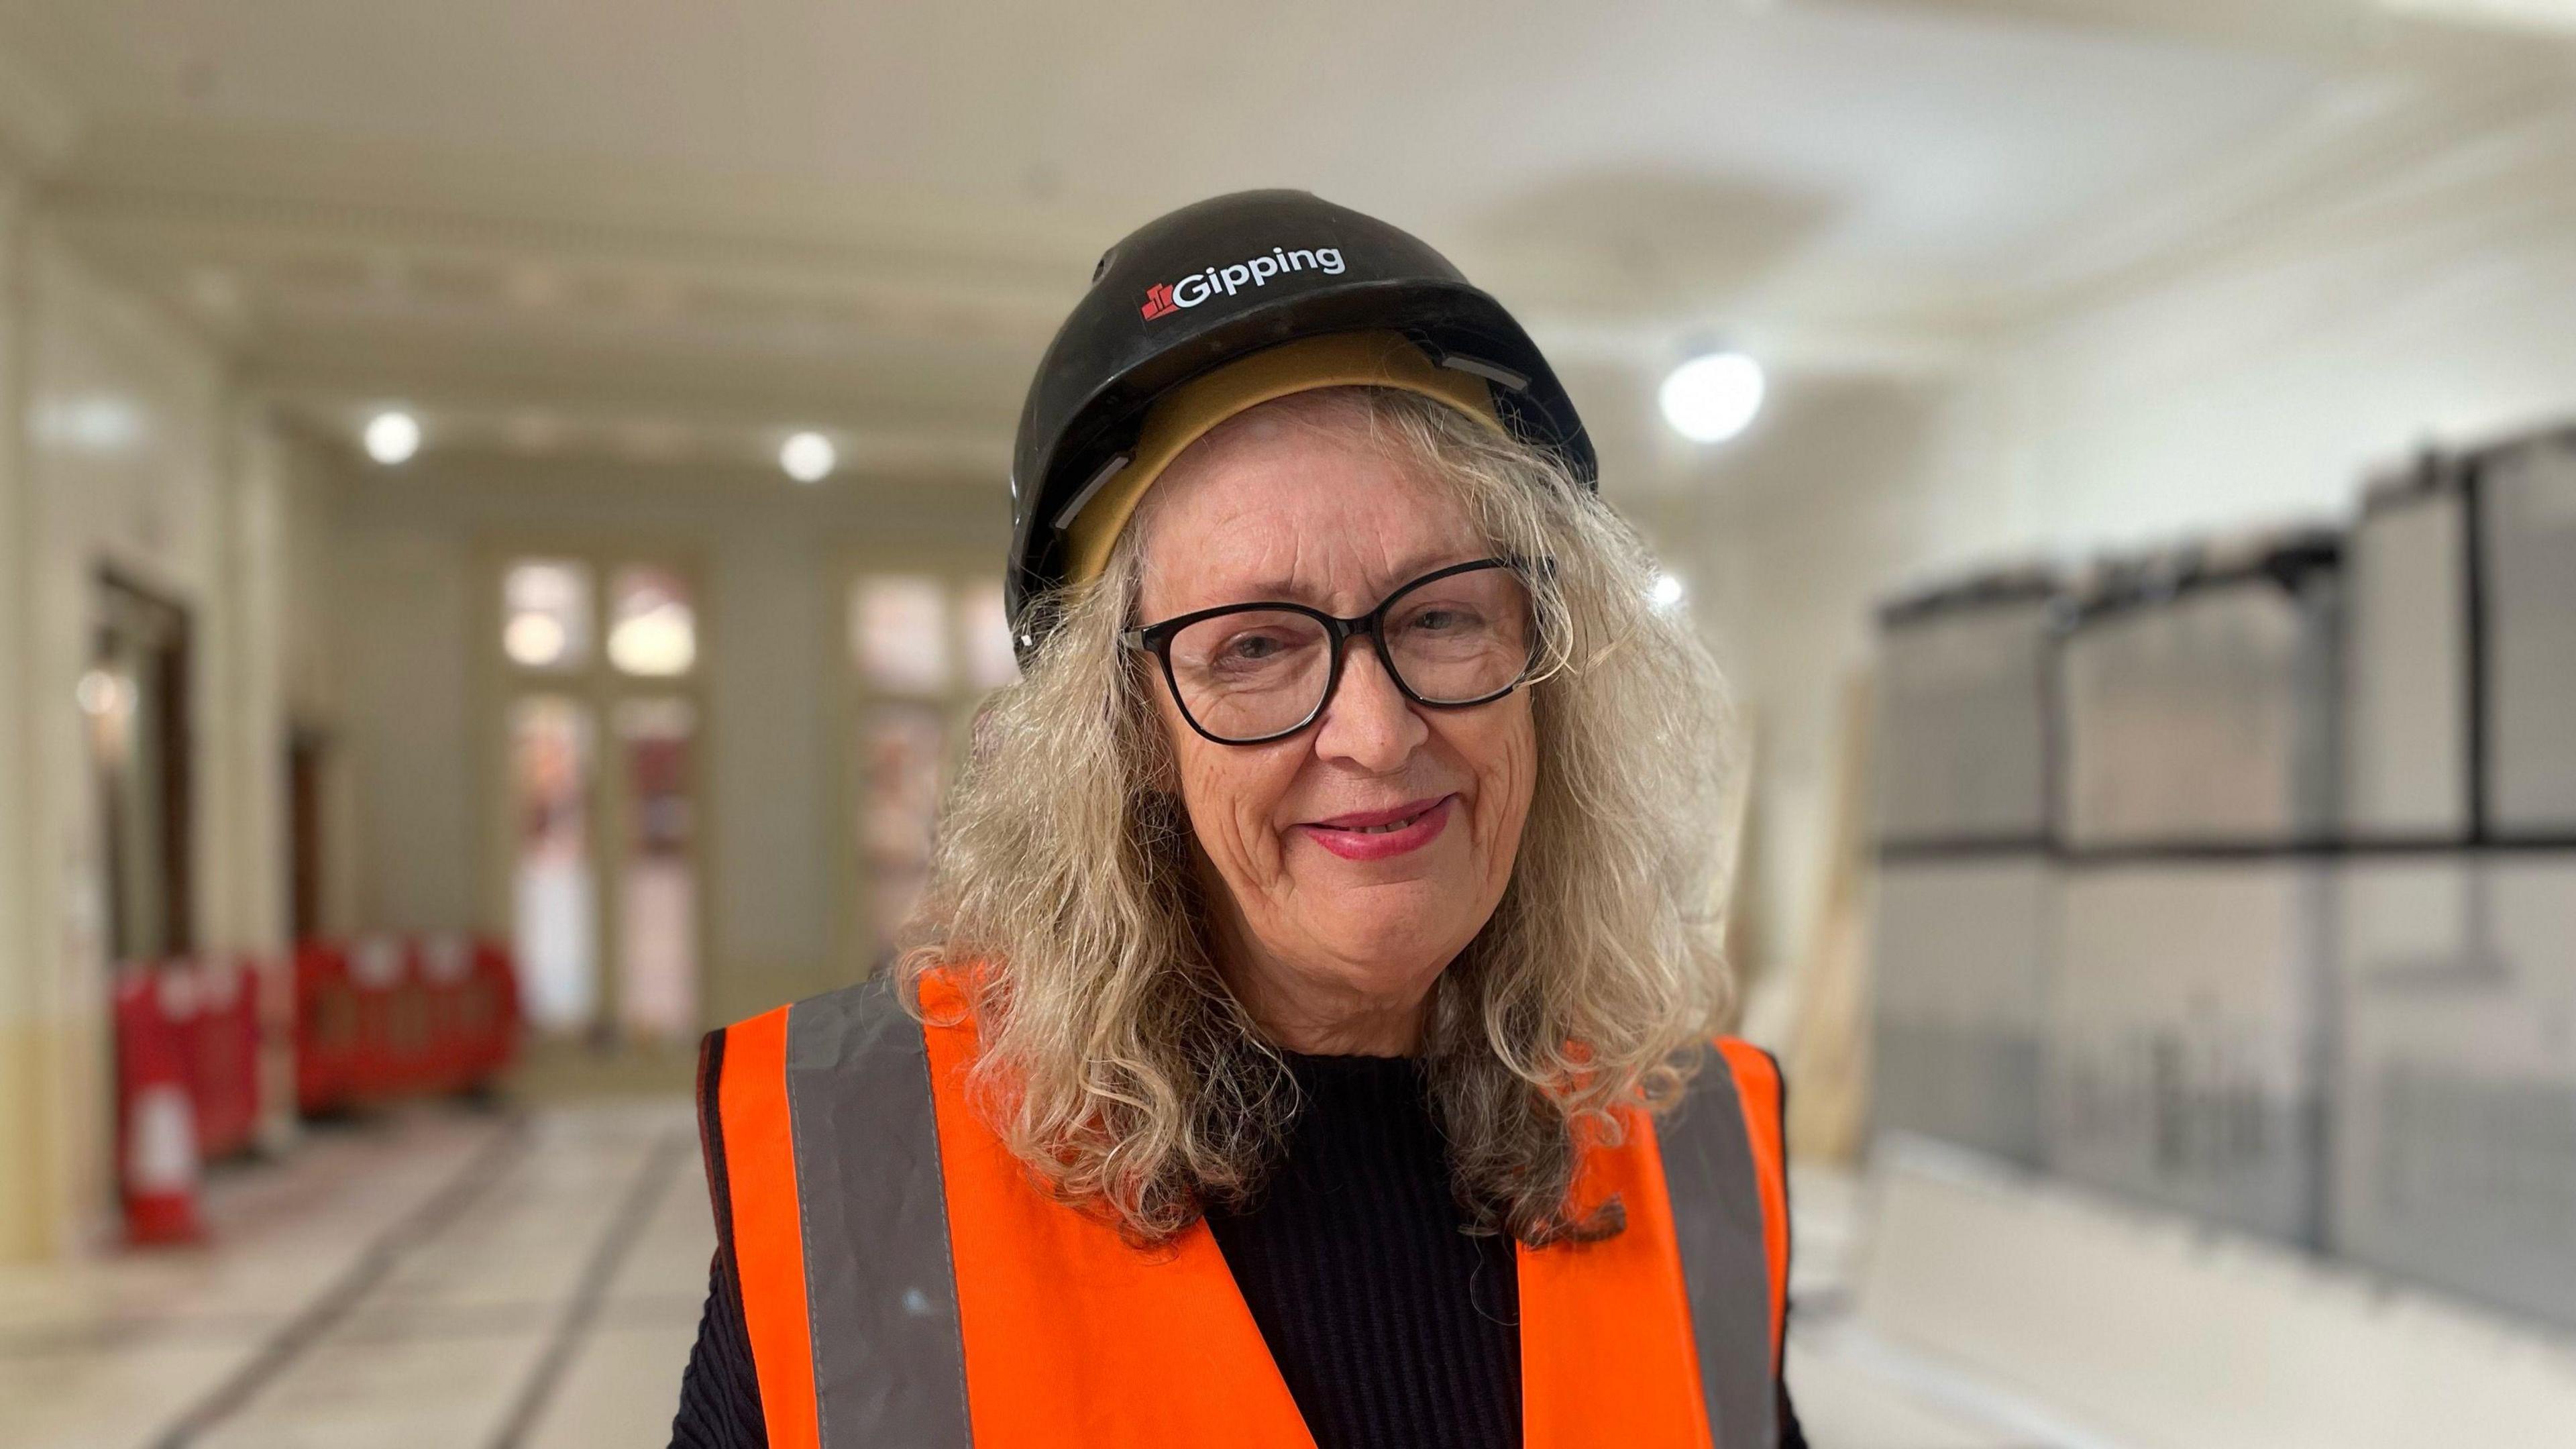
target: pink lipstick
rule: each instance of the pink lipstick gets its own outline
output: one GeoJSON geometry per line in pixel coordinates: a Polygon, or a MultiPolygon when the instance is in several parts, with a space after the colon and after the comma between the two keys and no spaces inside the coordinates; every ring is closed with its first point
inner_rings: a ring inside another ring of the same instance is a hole
{"type": "Polygon", "coordinates": [[[1376,861],[1406,854],[1432,842],[1446,827],[1456,795],[1452,794],[1379,810],[1354,812],[1322,821],[1302,823],[1293,828],[1340,858],[1357,861],[1376,861]]]}

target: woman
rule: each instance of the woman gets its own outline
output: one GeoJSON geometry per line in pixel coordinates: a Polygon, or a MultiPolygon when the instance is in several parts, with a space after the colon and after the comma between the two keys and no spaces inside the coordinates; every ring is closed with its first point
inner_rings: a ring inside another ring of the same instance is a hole
{"type": "Polygon", "coordinates": [[[1707,909],[1718,871],[1723,715],[1713,668],[1684,625],[1649,605],[1650,559],[1592,491],[1593,459],[1571,404],[1519,326],[1416,239],[1298,192],[1224,196],[1158,220],[1111,250],[1038,372],[1015,458],[1012,608],[1026,676],[987,708],[908,951],[888,976],[711,1035],[701,1076],[702,1118],[721,1245],[675,1437],[688,1445],[1764,1445],[1798,1442],[1779,1375],[1787,1254],[1777,1069],[1752,1048],[1706,1038],[1728,995],[1707,909]]]}

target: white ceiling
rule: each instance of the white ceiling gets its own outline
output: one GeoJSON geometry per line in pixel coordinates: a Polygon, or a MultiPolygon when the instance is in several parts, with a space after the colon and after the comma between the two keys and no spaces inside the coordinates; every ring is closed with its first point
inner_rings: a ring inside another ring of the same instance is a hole
{"type": "Polygon", "coordinates": [[[997,457],[1030,365],[1099,250],[1128,226],[1194,197],[1250,185],[1297,184],[1415,228],[1525,313],[1564,359],[1610,447],[1644,417],[1640,384],[1694,338],[1720,331],[1765,345],[1793,371],[1935,367],[2050,296],[2119,274],[2395,137],[2487,124],[2476,101],[2537,54],[2384,23],[2368,1],[1796,0],[1570,6],[1560,3],[1039,4],[454,0],[429,5],[308,0],[212,6],[165,0],[0,4],[0,108],[46,172],[67,232],[237,349],[249,375],[290,405],[332,419],[386,396],[413,400],[447,436],[536,452],[686,434],[714,451],[757,448],[788,423],[821,420],[886,467],[986,470],[997,457]]]}

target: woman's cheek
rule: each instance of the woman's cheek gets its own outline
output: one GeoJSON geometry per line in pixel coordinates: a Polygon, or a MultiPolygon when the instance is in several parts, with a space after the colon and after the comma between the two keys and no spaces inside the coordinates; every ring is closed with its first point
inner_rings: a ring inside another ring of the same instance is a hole
{"type": "Polygon", "coordinates": [[[1482,836],[1489,854],[1489,866],[1497,875],[1507,875],[1534,790],[1536,763],[1534,727],[1525,705],[1504,729],[1494,748],[1494,767],[1479,784],[1486,829],[1482,836]]]}
{"type": "Polygon", "coordinates": [[[1529,789],[1529,772],[1533,749],[1526,717],[1496,719],[1490,734],[1477,742],[1480,767],[1477,771],[1479,791],[1496,821],[1508,821],[1518,810],[1529,789]]]}
{"type": "Polygon", "coordinates": [[[1268,839],[1271,796],[1263,780],[1237,768],[1238,762],[1199,752],[1184,772],[1188,782],[1185,793],[1194,830],[1223,877],[1238,885],[1263,883],[1277,873],[1275,844],[1268,839]]]}

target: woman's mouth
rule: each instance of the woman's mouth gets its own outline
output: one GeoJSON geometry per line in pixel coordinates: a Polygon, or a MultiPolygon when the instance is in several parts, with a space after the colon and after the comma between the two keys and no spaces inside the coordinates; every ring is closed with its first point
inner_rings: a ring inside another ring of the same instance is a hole
{"type": "Polygon", "coordinates": [[[1405,854],[1429,844],[1445,827],[1456,795],[1452,794],[1382,810],[1358,812],[1293,827],[1333,854],[1348,860],[1379,860],[1405,854]]]}

